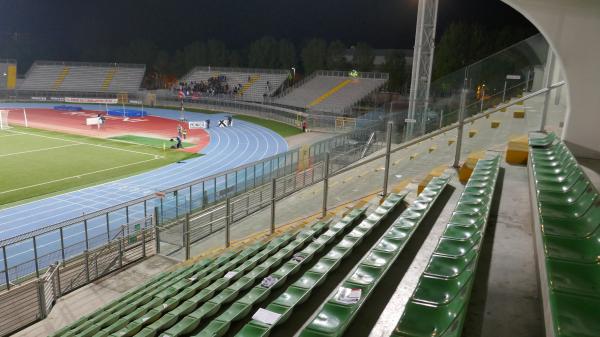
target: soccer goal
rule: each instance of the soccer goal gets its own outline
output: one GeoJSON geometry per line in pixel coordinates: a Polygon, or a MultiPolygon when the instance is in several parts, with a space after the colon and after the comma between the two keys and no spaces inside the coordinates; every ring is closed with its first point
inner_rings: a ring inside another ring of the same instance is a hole
{"type": "Polygon", "coordinates": [[[0,130],[5,130],[9,128],[8,119],[9,110],[0,110],[0,130]]]}

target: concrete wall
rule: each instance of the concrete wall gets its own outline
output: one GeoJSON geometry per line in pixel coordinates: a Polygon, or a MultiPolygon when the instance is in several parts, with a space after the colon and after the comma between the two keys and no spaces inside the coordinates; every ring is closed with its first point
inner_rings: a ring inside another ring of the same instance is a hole
{"type": "Polygon", "coordinates": [[[546,38],[556,54],[568,85],[563,91],[567,97],[567,115],[563,137],[577,156],[600,159],[600,1],[594,0],[501,0],[520,12],[534,24],[546,38]]]}

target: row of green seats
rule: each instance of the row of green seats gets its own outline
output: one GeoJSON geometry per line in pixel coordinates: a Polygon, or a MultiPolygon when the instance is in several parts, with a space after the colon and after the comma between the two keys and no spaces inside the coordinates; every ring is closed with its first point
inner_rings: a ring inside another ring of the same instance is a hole
{"type": "MultiPolygon", "coordinates": [[[[328,233],[342,228],[341,224],[350,225],[357,222],[364,215],[364,209],[355,209],[346,216],[339,222],[329,228],[325,234],[321,234],[302,250],[294,256],[291,260],[286,262],[267,277],[263,279],[241,298],[228,307],[225,312],[234,317],[240,319],[249,313],[252,307],[253,301],[261,300],[268,296],[271,290],[277,287],[279,283],[283,283],[287,277],[297,270],[302,262],[293,259],[304,254],[309,251],[315,253],[320,249],[315,249],[324,242],[320,239],[328,233]],[[262,281],[269,279],[274,283],[267,287],[262,281]]],[[[215,314],[217,312],[204,312],[194,317],[187,317],[172,328],[166,331],[162,336],[167,336],[172,337],[192,333],[204,319],[215,314]]],[[[259,272],[256,277],[264,277],[270,269],[262,268],[259,272]]],[[[304,261],[311,260],[308,256],[304,261]]]]}
{"type": "MultiPolygon", "coordinates": [[[[149,325],[139,332],[136,336],[155,336],[174,325],[183,317],[191,313],[202,304],[206,304],[207,300],[214,304],[215,300],[214,292],[216,288],[212,289],[206,289],[176,307],[170,311],[165,313],[159,318],[152,322],[148,322],[149,325]]],[[[238,295],[236,294],[250,286],[251,275],[246,273],[251,272],[257,265],[267,259],[268,255],[261,253],[245,262],[219,281],[219,289],[229,286],[216,296],[221,302],[238,295]],[[230,282],[239,281],[231,285],[230,287],[230,282]]],[[[323,222],[318,222],[309,229],[303,231],[297,235],[291,247],[298,244],[302,244],[324,230],[328,224],[323,222]]],[[[279,251],[286,255],[291,246],[287,246],[279,251]]]]}
{"type": "Polygon", "coordinates": [[[157,293],[164,288],[168,287],[182,279],[189,277],[195,273],[204,271],[209,268],[213,268],[218,265],[222,265],[236,255],[231,252],[221,256],[217,259],[213,261],[207,259],[193,265],[176,271],[161,273],[142,285],[128,292],[124,295],[89,315],[85,316],[64,328],[56,332],[53,336],[75,336],[80,334],[87,329],[97,324],[101,324],[111,316],[118,315],[132,307],[145,304],[151,300],[153,295],[157,293]]]}
{"type": "Polygon", "coordinates": [[[187,310],[191,307],[196,306],[209,299],[218,291],[228,286],[231,282],[235,280],[237,275],[241,276],[258,263],[263,261],[278,251],[292,239],[291,235],[287,234],[272,240],[266,245],[258,243],[247,248],[236,258],[220,269],[201,279],[196,279],[186,280],[167,289],[156,295],[157,298],[164,300],[162,304],[148,311],[143,315],[129,323],[126,327],[122,328],[113,334],[113,336],[127,337],[135,335],[144,327],[154,323],[165,315],[173,311],[178,312],[187,310]],[[234,275],[230,277],[224,277],[226,276],[234,275]]]}
{"type": "Polygon", "coordinates": [[[204,296],[182,304],[173,311],[165,315],[140,332],[135,336],[155,336],[167,329],[174,331],[173,336],[188,330],[192,330],[201,323],[203,315],[212,314],[220,309],[220,307],[236,298],[241,292],[250,287],[261,277],[265,274],[272,268],[280,264],[282,260],[290,255],[313,239],[316,234],[323,231],[327,224],[320,222],[307,229],[302,231],[296,235],[294,240],[289,242],[284,246],[279,247],[275,253],[266,255],[264,259],[250,261],[222,278],[221,286],[217,289],[219,292],[213,292],[208,296],[204,296]]]}
{"type": "Polygon", "coordinates": [[[536,191],[538,216],[541,224],[543,250],[545,254],[545,265],[547,280],[540,280],[547,285],[554,336],[598,336],[600,332],[600,321],[597,316],[600,305],[600,269],[598,263],[600,252],[600,200],[598,192],[579,166],[576,160],[564,143],[551,134],[546,136],[551,142],[542,143],[537,138],[530,138],[530,150],[531,164],[536,191]]]}
{"type": "Polygon", "coordinates": [[[396,328],[391,336],[405,336],[421,337],[430,336],[460,336],[465,318],[474,281],[481,247],[485,233],[498,175],[500,161],[498,157],[490,160],[479,160],[433,253],[424,272],[421,276],[416,288],[408,302],[396,328]]]}
{"type": "MultiPolygon", "coordinates": [[[[260,321],[255,318],[243,327],[236,336],[252,337],[261,336],[267,336],[273,327],[286,321],[291,315],[295,308],[309,298],[311,294],[340,263],[341,260],[350,255],[353,249],[360,245],[365,237],[369,235],[371,231],[389,216],[402,202],[406,195],[404,194],[390,194],[380,206],[371,214],[351,231],[335,246],[298,280],[290,286],[276,299],[266,306],[265,310],[276,315],[278,320],[271,322],[260,321]]],[[[196,336],[210,336],[210,332],[215,336],[221,336],[220,332],[216,335],[214,329],[211,330],[209,325],[205,334],[199,334],[196,336]]]]}
{"type": "MultiPolygon", "coordinates": [[[[226,273],[241,263],[254,255],[262,248],[262,244],[257,244],[246,249],[221,265],[207,268],[193,274],[187,278],[181,279],[167,287],[154,291],[150,301],[138,306],[130,306],[126,308],[121,312],[110,316],[102,322],[91,327],[85,330],[77,336],[86,337],[91,336],[100,337],[112,335],[131,335],[140,325],[139,320],[151,318],[155,317],[157,311],[170,310],[180,302],[185,300],[204,288],[209,284],[213,284],[226,273]],[[170,297],[164,296],[169,293],[170,297]]],[[[290,238],[278,238],[274,244],[280,245],[290,238]]]]}
{"type": "MultiPolygon", "coordinates": [[[[401,215],[393,224],[391,228],[381,238],[333,292],[309,320],[308,325],[300,332],[299,337],[342,336],[377,285],[400,255],[405,246],[442,192],[448,183],[449,177],[432,179],[418,197],[401,215]]],[[[265,327],[265,332],[259,336],[267,336],[270,327],[265,327]]]]}

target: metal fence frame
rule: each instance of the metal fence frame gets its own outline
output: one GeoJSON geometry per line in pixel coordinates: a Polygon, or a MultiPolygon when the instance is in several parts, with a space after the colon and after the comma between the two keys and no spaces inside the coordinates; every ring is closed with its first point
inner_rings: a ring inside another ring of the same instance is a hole
{"type": "MultiPolygon", "coordinates": [[[[90,213],[7,239],[0,241],[1,269],[9,272],[0,272],[0,287],[7,287],[28,279],[32,274],[40,275],[41,271],[56,261],[61,261],[74,255],[103,244],[115,236],[115,231],[123,227],[132,232],[137,224],[153,214],[154,204],[160,208],[157,219],[158,224],[168,223],[174,219],[179,219],[193,210],[204,209],[216,203],[270,183],[272,179],[282,177],[297,171],[302,149],[298,148],[268,158],[160,191],[160,196],[152,194],[108,208],[90,213]],[[78,241],[68,243],[65,239],[67,230],[77,232],[78,241]],[[54,238],[55,250],[41,252],[48,238],[54,238]],[[17,260],[10,252],[17,246],[21,246],[20,252],[25,249],[27,253],[17,260]],[[100,234],[92,235],[92,229],[97,233],[102,226],[100,234]]],[[[331,152],[344,154],[360,146],[361,142],[366,142],[373,133],[383,130],[385,121],[379,121],[362,128],[315,143],[308,147],[308,153],[302,157],[316,167],[323,160],[324,153],[331,152]]],[[[377,150],[376,146],[369,150],[370,154],[377,150]]]]}
{"type": "Polygon", "coordinates": [[[117,238],[105,245],[68,260],[54,263],[47,268],[44,274],[0,293],[0,314],[3,318],[0,322],[0,336],[6,336],[40,320],[46,318],[59,298],[96,280],[156,253],[155,230],[152,226],[117,238]]]}
{"type": "MultiPolygon", "coordinates": [[[[356,158],[358,151],[345,152],[333,154],[329,151],[321,153],[322,161],[306,170],[288,173],[273,179],[267,184],[235,196],[226,196],[225,200],[198,212],[188,212],[182,217],[166,223],[157,224],[154,220],[154,227],[145,228],[128,235],[123,235],[103,246],[85,253],[67,261],[50,266],[42,277],[34,278],[16,287],[0,293],[0,315],[10,318],[0,321],[0,335],[8,334],[44,318],[52,307],[57,298],[130,263],[160,252],[161,240],[172,231],[181,238],[181,249],[185,249],[185,259],[190,258],[191,244],[217,232],[225,231],[225,248],[231,244],[230,231],[235,222],[266,207],[271,207],[271,234],[275,229],[276,205],[278,201],[319,182],[324,182],[322,215],[327,212],[328,179],[380,159],[385,159],[385,164],[382,191],[387,191],[389,174],[390,154],[454,129],[458,129],[457,142],[458,148],[462,141],[460,129],[464,124],[479,119],[528,99],[547,93],[566,84],[562,81],[487,111],[461,120],[456,123],[401,144],[393,149],[391,143],[392,125],[388,122],[385,138],[385,152],[366,158],[361,150],[358,162],[356,158]],[[343,161],[356,162],[349,165],[343,161]]],[[[370,140],[361,147],[372,146],[370,140]]],[[[152,213],[159,214],[158,207],[152,213]]],[[[464,99],[461,111],[465,109],[464,99]]],[[[460,151],[456,158],[460,160],[460,151]]],[[[541,118],[545,118],[545,110],[541,118]]],[[[551,99],[546,94],[546,100],[551,99]]]]}

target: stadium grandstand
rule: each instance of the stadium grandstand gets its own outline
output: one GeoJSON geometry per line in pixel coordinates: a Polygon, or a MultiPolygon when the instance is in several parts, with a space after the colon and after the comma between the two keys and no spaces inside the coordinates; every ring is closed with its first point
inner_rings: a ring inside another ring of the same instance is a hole
{"type": "Polygon", "coordinates": [[[226,68],[204,67],[196,67],[180,80],[180,84],[175,88],[181,91],[187,96],[196,96],[220,97],[243,100],[253,102],[264,102],[280,89],[286,80],[290,76],[290,72],[285,70],[263,69],[248,69],[226,68]]]}
{"type": "Polygon", "coordinates": [[[112,93],[127,92],[135,93],[139,91],[145,72],[145,65],[109,63],[61,62],[46,61],[35,61],[25,76],[25,78],[19,89],[23,90],[40,91],[64,91],[87,92],[108,92],[112,93]]]}
{"type": "Polygon", "coordinates": [[[342,72],[330,71],[317,71],[305,80],[288,90],[280,97],[273,101],[279,105],[290,106],[310,110],[326,112],[331,112],[340,114],[347,111],[351,107],[384,86],[389,76],[388,74],[376,73],[342,72]]]}
{"type": "Polygon", "coordinates": [[[0,336],[230,337],[494,337],[517,336],[584,337],[600,336],[600,157],[600,83],[600,44],[594,43],[600,33],[600,2],[563,0],[502,0],[533,23],[539,33],[433,79],[431,75],[439,1],[419,0],[411,88],[405,108],[399,101],[374,102],[356,119],[344,114],[390,82],[391,73],[318,71],[286,89],[288,70],[195,67],[150,108],[139,96],[119,97],[116,92],[139,90],[144,66],[35,62],[20,90],[54,91],[66,104],[55,106],[11,93],[0,97],[0,160],[5,166],[0,187],[0,217],[0,336]],[[61,90],[115,93],[107,98],[61,97],[61,90]],[[11,195],[48,185],[56,187],[13,201],[11,195]],[[52,172],[47,182],[30,172],[52,172]],[[140,165],[139,170],[107,174],[140,165]]]}

